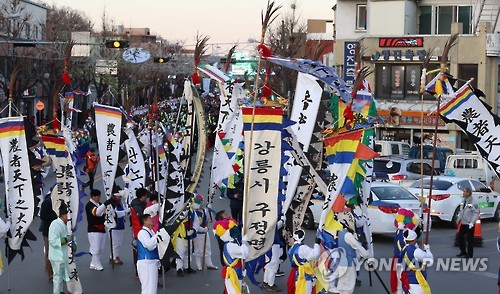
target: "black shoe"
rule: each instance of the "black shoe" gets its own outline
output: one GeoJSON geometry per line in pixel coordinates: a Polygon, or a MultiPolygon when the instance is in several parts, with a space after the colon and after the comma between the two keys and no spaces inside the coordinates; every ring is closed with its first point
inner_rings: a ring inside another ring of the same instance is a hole
{"type": "Polygon", "coordinates": [[[356,279],[355,284],[356,287],[360,287],[362,282],[360,281],[362,280],[356,279]]]}
{"type": "Polygon", "coordinates": [[[177,276],[181,277],[185,277],[184,276],[183,270],[179,269],[178,271],[177,269],[177,276]]]}
{"type": "Polygon", "coordinates": [[[188,273],[196,273],[197,271],[189,267],[189,269],[188,267],[185,271],[188,273]]]}
{"type": "Polygon", "coordinates": [[[465,257],[468,255],[466,253],[462,252],[460,252],[460,253],[455,256],[458,257],[465,257]]]}
{"type": "Polygon", "coordinates": [[[285,275],[286,274],[282,271],[278,271],[277,273],[276,271],[275,277],[281,277],[285,275]]]}

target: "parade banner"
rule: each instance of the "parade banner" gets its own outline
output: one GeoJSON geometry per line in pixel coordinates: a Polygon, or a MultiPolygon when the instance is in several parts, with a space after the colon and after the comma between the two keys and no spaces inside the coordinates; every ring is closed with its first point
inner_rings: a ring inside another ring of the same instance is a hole
{"type": "Polygon", "coordinates": [[[144,157],[140,148],[137,140],[133,131],[130,127],[126,127],[124,131],[128,137],[128,139],[124,141],[128,159],[128,174],[126,178],[127,184],[127,196],[126,203],[129,204],[135,197],[135,192],[136,190],[145,186],[145,180],[146,170],[144,157]]]}
{"type": "Polygon", "coordinates": [[[31,178],[30,165],[28,157],[28,150],[23,118],[21,117],[0,118],[0,147],[3,163],[5,182],[5,188],[7,217],[12,221],[8,243],[9,248],[15,251],[20,250],[24,239],[27,233],[34,216],[35,203],[31,178]]]}
{"type": "Polygon", "coordinates": [[[68,211],[69,219],[72,220],[71,225],[71,229],[74,231],[76,227],[79,216],[80,208],[80,197],[79,186],[75,167],[71,155],[68,151],[66,145],[66,139],[62,137],[46,135],[41,137],[42,141],[46,148],[47,153],[50,157],[56,174],[56,187],[52,192],[52,209],[57,212],[62,200],[68,207],[68,211]]]}
{"type": "MultiPolygon", "coordinates": [[[[80,192],[78,180],[76,174],[76,170],[71,156],[66,147],[64,137],[50,136],[42,136],[42,141],[45,146],[48,153],[52,160],[53,166],[56,172],[56,186],[52,191],[52,206],[57,215],[62,202],[68,205],[68,220],[67,224],[68,230],[68,235],[72,235],[76,228],[80,212],[80,192]]],[[[68,247],[68,260],[69,280],[67,284],[68,290],[72,293],[83,293],[76,265],[74,253],[70,245],[68,247]]]]}
{"type": "Polygon", "coordinates": [[[168,167],[167,188],[165,194],[165,200],[161,204],[161,208],[159,212],[159,218],[164,226],[172,224],[184,208],[185,189],[184,184],[184,175],[179,161],[182,151],[183,142],[176,142],[170,133],[167,133],[167,144],[169,149],[168,160],[168,167]]]}
{"type": "Polygon", "coordinates": [[[155,184],[156,184],[156,190],[160,196],[160,200],[165,198],[166,188],[166,184],[168,173],[168,163],[162,140],[157,141],[157,151],[158,157],[157,164],[158,176],[159,176],[155,184]]]}
{"type": "Polygon", "coordinates": [[[349,102],[351,99],[351,90],[349,86],[337,75],[334,68],[326,66],[319,62],[303,59],[293,59],[281,58],[272,56],[267,58],[270,62],[304,73],[307,73],[311,75],[320,80],[333,89],[339,92],[339,94],[344,102],[349,102]]]}
{"type": "Polygon", "coordinates": [[[103,183],[104,189],[104,193],[107,199],[111,198],[118,162],[119,149],[121,132],[122,114],[119,108],[99,104],[95,103],[94,106],[95,112],[96,128],[97,140],[99,152],[103,183]]]}
{"type": "Polygon", "coordinates": [[[192,145],[192,137],[194,118],[193,103],[194,95],[193,90],[191,86],[191,81],[186,80],[184,84],[184,91],[183,95],[187,102],[187,117],[184,128],[182,132],[183,139],[182,142],[182,154],[179,159],[180,160],[180,164],[184,174],[190,177],[190,164],[192,145]]]}
{"type": "Polygon", "coordinates": [[[378,154],[360,142],[364,130],[357,130],[340,134],[335,134],[331,137],[324,139],[330,174],[330,181],[324,204],[323,204],[321,217],[319,223],[319,229],[323,227],[326,217],[329,211],[342,211],[346,202],[346,198],[354,196],[354,180],[356,175],[361,167],[358,160],[367,160],[375,157],[378,154]]]}
{"type": "Polygon", "coordinates": [[[281,138],[283,115],[282,109],[266,108],[243,108],[244,133],[245,143],[244,161],[245,170],[243,220],[244,232],[248,236],[249,252],[248,261],[253,260],[269,251],[274,241],[274,237],[278,215],[278,199],[281,163],[281,138]]]}
{"type": "Polygon", "coordinates": [[[216,189],[226,185],[234,188],[234,182],[226,180],[237,172],[242,167],[237,163],[236,156],[240,143],[243,137],[242,134],[243,126],[241,110],[238,100],[246,97],[242,85],[231,80],[223,73],[219,70],[211,66],[204,66],[203,72],[219,82],[220,96],[220,108],[218,120],[215,132],[216,134],[212,162],[209,192],[207,203],[212,203],[216,189]]]}
{"type": "Polygon", "coordinates": [[[296,135],[299,143],[303,144],[303,151],[308,153],[309,146],[316,121],[318,110],[322,95],[323,90],[314,77],[308,74],[298,72],[297,83],[293,105],[292,111],[290,119],[296,123],[291,126],[291,128],[296,135]]]}
{"type": "Polygon", "coordinates": [[[454,99],[453,99],[440,108],[439,112],[444,121],[448,123],[455,122],[465,133],[481,154],[490,164],[498,175],[500,175],[500,143],[499,134],[500,132],[499,117],[491,112],[491,107],[476,96],[468,84],[466,84],[458,90],[454,99]]]}

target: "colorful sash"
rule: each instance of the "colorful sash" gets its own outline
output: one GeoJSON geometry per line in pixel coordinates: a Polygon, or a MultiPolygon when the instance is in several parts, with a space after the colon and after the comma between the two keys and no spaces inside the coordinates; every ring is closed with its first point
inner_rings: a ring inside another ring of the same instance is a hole
{"type": "MultiPolygon", "coordinates": [[[[422,265],[421,267],[417,269],[415,265],[412,263],[407,254],[407,252],[405,252],[404,256],[404,260],[406,264],[410,270],[415,272],[415,276],[419,285],[420,285],[424,294],[431,294],[431,289],[422,272],[423,269],[425,269],[425,265],[422,261],[422,265]]],[[[407,246],[407,245],[403,248],[404,251],[407,246]]]]}

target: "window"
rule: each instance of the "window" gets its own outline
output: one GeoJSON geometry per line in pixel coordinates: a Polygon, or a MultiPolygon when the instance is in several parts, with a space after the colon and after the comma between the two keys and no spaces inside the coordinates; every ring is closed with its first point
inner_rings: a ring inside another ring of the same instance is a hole
{"type": "Polygon", "coordinates": [[[393,155],[398,155],[400,154],[399,149],[399,145],[397,144],[391,144],[391,151],[393,155]]]}
{"type": "MultiPolygon", "coordinates": [[[[476,64],[459,64],[458,67],[458,76],[463,77],[466,79],[474,78],[474,79],[471,83],[471,87],[477,88],[478,72],[478,65],[476,64]]],[[[466,83],[463,81],[457,81],[458,88],[459,87],[460,87],[466,83]]]]}
{"type": "Polygon", "coordinates": [[[34,29],[34,38],[37,39],[38,39],[38,26],[35,26],[34,29]]]}
{"type": "Polygon", "coordinates": [[[367,9],[366,5],[363,4],[363,5],[358,4],[357,6],[356,25],[356,30],[366,30],[367,28],[367,9]]]}
{"type": "Polygon", "coordinates": [[[472,184],[474,188],[474,191],[479,192],[483,192],[486,187],[481,183],[480,182],[475,180],[471,180],[472,184]]]}
{"type": "Polygon", "coordinates": [[[457,182],[457,187],[462,191],[466,188],[468,188],[472,190],[471,186],[468,180],[464,180],[466,181],[462,181],[458,183],[457,182]]]}
{"type": "Polygon", "coordinates": [[[422,6],[420,7],[419,28],[419,34],[431,34],[432,32],[432,6],[422,6]]]}
{"type": "Polygon", "coordinates": [[[25,30],[25,34],[27,39],[30,39],[31,37],[31,27],[29,23],[26,23],[25,30]]]}
{"type": "MultiPolygon", "coordinates": [[[[379,64],[378,64],[376,66],[376,96],[380,99],[400,99],[415,100],[419,99],[420,84],[421,66],[419,65],[379,64]]],[[[425,98],[433,97],[429,95],[425,95],[425,98]]]]}
{"type": "Polygon", "coordinates": [[[419,27],[419,34],[451,34],[451,24],[455,22],[459,22],[463,24],[462,34],[471,34],[472,30],[471,22],[472,14],[472,6],[420,6],[419,27]]]}
{"type": "Polygon", "coordinates": [[[451,24],[453,21],[453,6],[438,6],[440,7],[436,7],[436,33],[439,34],[450,34],[451,32],[451,24]]]}

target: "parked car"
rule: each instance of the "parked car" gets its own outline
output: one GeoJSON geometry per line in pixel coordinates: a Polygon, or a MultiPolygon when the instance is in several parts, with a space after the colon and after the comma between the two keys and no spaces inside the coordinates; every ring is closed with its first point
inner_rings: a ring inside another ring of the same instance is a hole
{"type": "MultiPolygon", "coordinates": [[[[493,218],[499,221],[500,207],[500,194],[493,191],[477,180],[475,179],[444,176],[438,177],[434,177],[432,185],[432,194],[430,197],[432,200],[430,213],[432,218],[439,219],[444,221],[451,222],[452,226],[456,227],[458,223],[458,219],[459,207],[463,199],[463,189],[470,188],[472,192],[472,196],[477,200],[480,210],[480,219],[493,218]]],[[[421,183],[423,182],[423,194],[427,203],[429,196],[430,178],[425,178],[421,181],[417,181],[409,187],[409,191],[418,197],[421,195],[421,183]]]]}
{"type": "MultiPolygon", "coordinates": [[[[371,221],[372,234],[390,234],[394,233],[396,229],[394,225],[394,221],[399,208],[404,208],[412,210],[416,215],[421,216],[421,206],[419,200],[411,193],[407,189],[391,183],[379,182],[372,182],[370,198],[368,200],[368,216],[371,221]]],[[[324,197],[319,195],[314,195],[305,217],[306,224],[318,224],[322,213],[322,206],[324,202],[324,197]]],[[[427,219],[426,213],[424,213],[424,220],[427,219]]]]}
{"type": "MultiPolygon", "coordinates": [[[[444,173],[445,166],[446,164],[446,160],[448,156],[453,155],[453,150],[447,147],[436,147],[436,154],[435,158],[434,169],[441,174],[444,173]]],[[[421,159],[421,145],[415,145],[410,149],[408,158],[413,159],[421,159]]],[[[432,160],[433,154],[433,145],[423,145],[423,159],[432,160]]]]}
{"type": "Polygon", "coordinates": [[[492,187],[494,186],[493,181],[498,178],[496,173],[486,159],[482,157],[480,153],[476,151],[466,152],[460,154],[452,155],[448,156],[446,163],[444,175],[450,176],[472,178],[476,179],[483,183],[487,186],[492,187]]]}
{"type": "Polygon", "coordinates": [[[432,169],[430,160],[424,160],[424,162],[420,162],[420,159],[406,159],[390,157],[381,157],[374,159],[373,171],[378,179],[386,179],[395,184],[405,187],[409,187],[416,180],[421,179],[421,169],[423,166],[423,176],[430,176],[432,169]]]}
{"type": "Polygon", "coordinates": [[[408,157],[410,146],[408,143],[396,141],[392,141],[376,140],[374,146],[374,151],[378,152],[380,156],[397,156],[408,157]]]}

